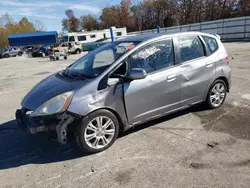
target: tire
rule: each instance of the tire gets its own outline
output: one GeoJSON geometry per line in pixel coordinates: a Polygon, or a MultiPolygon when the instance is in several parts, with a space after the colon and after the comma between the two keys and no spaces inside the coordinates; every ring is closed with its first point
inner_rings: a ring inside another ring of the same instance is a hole
{"type": "Polygon", "coordinates": [[[76,54],[81,54],[81,50],[79,49],[77,49],[76,52],[76,54]]]}
{"type": "Polygon", "coordinates": [[[18,52],[18,56],[22,56],[22,52],[18,52]]]}
{"type": "Polygon", "coordinates": [[[76,141],[81,150],[88,153],[95,153],[100,152],[107,149],[108,148],[113,144],[117,137],[119,132],[119,123],[115,115],[109,111],[107,110],[101,109],[103,110],[98,110],[84,117],[76,129],[75,134],[76,141]],[[107,122],[108,125],[105,130],[106,131],[99,131],[97,127],[98,127],[97,123],[98,123],[96,118],[99,118],[102,117],[103,126],[102,127],[104,130],[104,124],[105,126],[107,122]],[[92,137],[92,138],[87,141],[87,136],[92,137]],[[90,122],[92,122],[92,126],[88,126],[90,122]],[[96,131],[92,128],[93,127],[93,125],[96,131]],[[91,135],[96,135],[94,136],[89,136],[91,135]]]}
{"type": "Polygon", "coordinates": [[[219,108],[224,102],[226,98],[227,92],[227,86],[225,82],[223,80],[219,79],[217,81],[216,79],[210,87],[207,95],[206,102],[205,102],[208,107],[212,109],[219,108]]]}
{"type": "Polygon", "coordinates": [[[4,58],[9,58],[10,57],[9,54],[4,54],[4,58]]]}
{"type": "Polygon", "coordinates": [[[56,60],[59,60],[59,57],[56,57],[56,60]]]}

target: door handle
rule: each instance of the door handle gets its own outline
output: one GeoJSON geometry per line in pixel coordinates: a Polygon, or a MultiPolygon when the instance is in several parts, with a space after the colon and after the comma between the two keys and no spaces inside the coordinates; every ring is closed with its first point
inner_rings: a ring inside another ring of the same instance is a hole
{"type": "Polygon", "coordinates": [[[206,67],[210,67],[214,64],[213,63],[212,61],[208,61],[206,64],[206,67]]]}
{"type": "Polygon", "coordinates": [[[167,79],[168,82],[174,81],[176,78],[176,74],[172,74],[168,76],[167,79]]]}

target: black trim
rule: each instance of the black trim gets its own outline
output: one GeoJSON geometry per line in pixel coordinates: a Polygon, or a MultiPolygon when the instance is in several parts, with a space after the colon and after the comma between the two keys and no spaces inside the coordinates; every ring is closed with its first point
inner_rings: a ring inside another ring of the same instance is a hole
{"type": "MultiPolygon", "coordinates": [[[[200,35],[198,36],[200,40],[201,41],[205,51],[205,55],[208,56],[209,56],[213,53],[211,53],[208,46],[205,41],[203,37],[204,37],[204,35],[200,35]]],[[[214,39],[216,40],[215,37],[214,39]]],[[[218,49],[217,47],[217,49],[216,52],[218,49]]],[[[211,36],[210,38],[212,38],[211,36]]],[[[217,44],[218,46],[218,43],[217,44]]]]}

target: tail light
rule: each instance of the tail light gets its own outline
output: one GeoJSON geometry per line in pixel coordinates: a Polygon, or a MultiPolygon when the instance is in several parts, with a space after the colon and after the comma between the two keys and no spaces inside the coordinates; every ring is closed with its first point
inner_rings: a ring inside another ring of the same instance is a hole
{"type": "Polygon", "coordinates": [[[225,58],[226,63],[229,64],[229,59],[227,55],[225,58]]]}

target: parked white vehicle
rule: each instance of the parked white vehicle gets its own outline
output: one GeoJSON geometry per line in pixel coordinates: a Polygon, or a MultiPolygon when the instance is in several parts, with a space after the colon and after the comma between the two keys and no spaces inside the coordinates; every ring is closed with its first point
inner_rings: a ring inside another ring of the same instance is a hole
{"type": "MultiPolygon", "coordinates": [[[[65,36],[63,36],[63,41],[78,42],[82,44],[93,42],[94,42],[98,40],[107,38],[111,38],[110,29],[106,29],[102,30],[90,31],[77,32],[73,33],[69,33],[65,36]]],[[[113,31],[113,36],[114,38],[118,37],[122,37],[127,36],[127,29],[125,28],[120,28],[112,27],[113,31]]]]}
{"type": "Polygon", "coordinates": [[[76,42],[64,42],[62,43],[58,46],[53,48],[52,50],[55,52],[60,52],[69,53],[80,54],[82,50],[82,47],[80,43],[76,42]]]}

